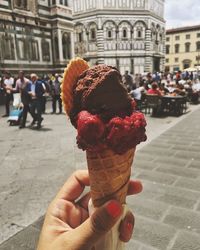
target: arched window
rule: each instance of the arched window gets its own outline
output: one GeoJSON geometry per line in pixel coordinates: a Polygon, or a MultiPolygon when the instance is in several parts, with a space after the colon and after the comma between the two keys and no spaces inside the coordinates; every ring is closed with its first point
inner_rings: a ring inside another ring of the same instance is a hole
{"type": "Polygon", "coordinates": [[[29,42],[29,46],[30,56],[31,60],[36,61],[40,60],[39,59],[39,54],[38,41],[37,41],[33,39],[32,38],[29,42]]]}
{"type": "Polygon", "coordinates": [[[50,61],[50,49],[49,42],[44,39],[43,38],[41,46],[42,48],[42,57],[43,61],[50,61]]]}
{"type": "Polygon", "coordinates": [[[146,31],[145,24],[143,22],[140,21],[136,22],[136,23],[134,27],[134,38],[141,40],[139,39],[144,39],[145,37],[145,29],[146,31]]]}
{"type": "Polygon", "coordinates": [[[137,33],[137,38],[141,38],[142,36],[141,30],[138,30],[137,33]]]}
{"type": "Polygon", "coordinates": [[[15,5],[16,8],[27,9],[27,0],[15,0],[14,4],[15,2],[14,6],[15,5]]]}
{"type": "Polygon", "coordinates": [[[28,49],[27,42],[25,38],[18,38],[17,41],[17,51],[18,59],[21,60],[27,60],[28,58],[28,49]]]}
{"type": "Polygon", "coordinates": [[[108,30],[107,35],[108,38],[112,38],[112,31],[110,30],[108,30]]]}
{"type": "Polygon", "coordinates": [[[83,32],[79,32],[78,35],[78,42],[82,42],[83,40],[83,32]]]}
{"type": "Polygon", "coordinates": [[[70,38],[70,34],[66,33],[64,33],[62,37],[62,42],[63,54],[63,58],[66,59],[70,59],[71,55],[70,51],[71,45],[70,38]]]}
{"type": "Polygon", "coordinates": [[[190,52],[190,43],[185,43],[185,52],[190,52]]]}
{"type": "Polygon", "coordinates": [[[166,54],[169,54],[170,52],[170,45],[166,45],[166,54]]]}
{"type": "Polygon", "coordinates": [[[3,37],[2,48],[3,46],[2,52],[4,59],[13,60],[15,59],[14,44],[14,40],[12,36],[11,35],[7,35],[7,34],[3,37]]]}
{"type": "Polygon", "coordinates": [[[95,40],[96,38],[96,30],[97,29],[93,28],[90,30],[91,36],[91,40],[95,40]]]}
{"type": "Polygon", "coordinates": [[[122,34],[123,38],[127,38],[127,29],[125,27],[123,30],[123,36],[122,34]]]}
{"type": "Polygon", "coordinates": [[[175,44],[175,53],[179,53],[180,44],[179,46],[179,44],[175,44]]]}
{"type": "Polygon", "coordinates": [[[200,42],[197,42],[196,45],[196,50],[199,51],[200,51],[200,42]]]}

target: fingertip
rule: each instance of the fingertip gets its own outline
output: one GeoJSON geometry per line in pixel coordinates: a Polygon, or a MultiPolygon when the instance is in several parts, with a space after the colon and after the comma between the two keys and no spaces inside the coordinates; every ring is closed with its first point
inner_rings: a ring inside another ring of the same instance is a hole
{"type": "Polygon", "coordinates": [[[120,240],[124,242],[128,242],[131,239],[133,231],[134,226],[134,222],[135,220],[133,214],[130,212],[128,212],[123,220],[121,221],[119,229],[119,234],[120,232],[119,236],[120,240]]]}
{"type": "Polygon", "coordinates": [[[109,201],[106,205],[106,209],[108,213],[111,217],[115,219],[115,218],[119,217],[122,213],[122,208],[121,204],[117,201],[116,200],[113,200],[109,201]]]}
{"type": "Polygon", "coordinates": [[[141,182],[142,181],[136,180],[130,180],[127,194],[130,195],[134,194],[138,194],[138,193],[142,192],[143,188],[143,186],[141,182]]]}

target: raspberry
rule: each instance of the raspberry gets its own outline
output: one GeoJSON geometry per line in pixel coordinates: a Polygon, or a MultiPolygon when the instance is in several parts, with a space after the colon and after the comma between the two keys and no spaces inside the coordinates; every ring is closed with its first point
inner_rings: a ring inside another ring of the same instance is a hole
{"type": "Polygon", "coordinates": [[[107,133],[106,142],[109,147],[115,152],[119,154],[121,154],[134,147],[142,141],[146,140],[145,130],[146,122],[144,117],[142,113],[137,112],[133,112],[131,116],[127,116],[123,119],[119,117],[114,117],[116,118],[111,119],[107,126],[107,133]]]}
{"type": "Polygon", "coordinates": [[[77,127],[78,134],[77,137],[77,141],[78,147],[83,149],[84,150],[88,149],[96,151],[97,150],[102,148],[102,142],[105,129],[105,125],[104,124],[101,120],[98,115],[93,115],[86,111],[82,111],[78,114],[77,127]]]}
{"type": "Polygon", "coordinates": [[[146,141],[146,137],[145,130],[146,122],[143,114],[139,112],[134,111],[131,116],[119,117],[114,117],[105,125],[103,121],[101,120],[99,115],[93,115],[86,111],[81,111],[78,116],[77,125],[78,134],[77,137],[77,141],[78,147],[82,149],[91,151],[98,152],[102,150],[107,147],[111,149],[116,153],[121,154],[125,153],[129,149],[133,148],[142,141],[146,141]]]}

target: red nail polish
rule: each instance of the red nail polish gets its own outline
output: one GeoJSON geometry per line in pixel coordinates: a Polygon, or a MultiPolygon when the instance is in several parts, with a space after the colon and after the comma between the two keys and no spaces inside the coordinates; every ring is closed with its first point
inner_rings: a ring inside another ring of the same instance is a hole
{"type": "Polygon", "coordinates": [[[112,201],[106,206],[107,210],[107,211],[111,217],[112,216],[114,218],[120,217],[118,216],[121,214],[122,210],[119,204],[120,203],[115,202],[117,201],[112,201]]]}
{"type": "Polygon", "coordinates": [[[129,232],[132,232],[133,228],[133,224],[129,222],[127,222],[126,226],[129,232]]]}

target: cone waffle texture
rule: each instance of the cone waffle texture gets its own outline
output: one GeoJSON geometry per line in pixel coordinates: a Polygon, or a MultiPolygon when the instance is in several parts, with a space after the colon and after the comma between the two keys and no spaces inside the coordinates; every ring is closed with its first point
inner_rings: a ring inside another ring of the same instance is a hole
{"type": "Polygon", "coordinates": [[[87,160],[90,179],[91,195],[92,200],[95,207],[99,207],[100,206],[110,199],[114,199],[118,200],[121,204],[125,203],[131,171],[131,166],[134,158],[135,148],[128,151],[122,155],[116,154],[111,150],[107,149],[99,153],[95,153],[93,152],[87,151],[87,160]]]}
{"type": "Polygon", "coordinates": [[[76,83],[78,78],[85,70],[89,68],[89,66],[86,61],[80,58],[76,58],[71,60],[65,70],[61,87],[61,96],[64,108],[66,113],[69,115],[73,105],[73,88],[76,83]]]}

